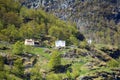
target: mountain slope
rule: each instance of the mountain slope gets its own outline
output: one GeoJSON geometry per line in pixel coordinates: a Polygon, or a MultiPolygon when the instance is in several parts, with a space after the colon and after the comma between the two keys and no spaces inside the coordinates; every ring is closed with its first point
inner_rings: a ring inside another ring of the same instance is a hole
{"type": "MultiPolygon", "coordinates": [[[[118,45],[120,44],[119,39],[120,41],[119,30],[120,30],[119,26],[120,14],[120,5],[119,7],[120,1],[118,0],[85,0],[37,0],[31,1],[33,0],[28,0],[31,4],[36,3],[38,3],[39,7],[37,7],[37,8],[41,8],[46,11],[46,12],[51,13],[55,15],[61,19],[66,21],[70,21],[75,23],[78,29],[81,32],[87,37],[85,38],[91,39],[96,43],[110,44],[114,45],[118,45]]],[[[22,5],[24,5],[27,6],[28,2],[24,2],[26,3],[22,5]]],[[[31,6],[31,8],[36,8],[36,7],[31,6]]]]}

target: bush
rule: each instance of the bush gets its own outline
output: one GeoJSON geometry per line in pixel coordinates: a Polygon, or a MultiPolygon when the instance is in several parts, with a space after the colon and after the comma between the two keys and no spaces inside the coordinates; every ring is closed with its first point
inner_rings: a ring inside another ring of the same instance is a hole
{"type": "Polygon", "coordinates": [[[33,80],[43,80],[43,79],[40,72],[40,66],[36,65],[35,64],[34,68],[31,69],[31,74],[30,79],[33,80]]]}
{"type": "Polygon", "coordinates": [[[88,46],[86,41],[82,41],[81,43],[80,41],[79,48],[87,48],[87,46],[88,46]]]}
{"type": "Polygon", "coordinates": [[[62,80],[62,76],[52,73],[48,74],[46,78],[48,78],[45,80],[62,80]]]}
{"type": "Polygon", "coordinates": [[[25,45],[24,48],[24,52],[27,53],[32,53],[33,50],[34,52],[34,47],[27,45],[25,45]]]}
{"type": "Polygon", "coordinates": [[[78,46],[79,42],[79,40],[75,37],[72,35],[71,37],[70,35],[70,40],[73,45],[78,46]]]}
{"type": "Polygon", "coordinates": [[[2,56],[0,56],[0,80],[5,80],[6,78],[6,74],[4,70],[4,60],[2,56]]]}
{"type": "Polygon", "coordinates": [[[17,59],[14,63],[14,72],[18,77],[22,77],[24,74],[24,68],[22,59],[17,59]]]}
{"type": "Polygon", "coordinates": [[[0,71],[3,71],[4,69],[4,60],[2,56],[0,56],[0,71]]]}
{"type": "Polygon", "coordinates": [[[0,80],[6,80],[7,77],[6,76],[5,71],[0,71],[0,80]]]}
{"type": "Polygon", "coordinates": [[[71,74],[69,70],[67,70],[66,74],[68,78],[68,79],[72,79],[72,78],[71,74]]]}
{"type": "Polygon", "coordinates": [[[120,49],[120,45],[118,45],[118,49],[120,49]]]}
{"type": "Polygon", "coordinates": [[[110,60],[108,63],[108,66],[111,67],[118,67],[119,65],[119,63],[118,62],[114,60],[110,60]]]}
{"type": "Polygon", "coordinates": [[[14,50],[12,50],[14,54],[22,54],[24,51],[24,44],[22,42],[18,41],[14,44],[13,49],[14,50]]]}

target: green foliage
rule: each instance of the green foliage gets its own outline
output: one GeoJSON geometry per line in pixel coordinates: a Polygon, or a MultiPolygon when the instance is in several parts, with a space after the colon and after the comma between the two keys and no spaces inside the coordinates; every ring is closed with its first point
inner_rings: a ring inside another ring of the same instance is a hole
{"type": "Polygon", "coordinates": [[[69,70],[67,70],[66,74],[69,80],[72,80],[72,78],[71,74],[69,70]]]}
{"type": "Polygon", "coordinates": [[[4,29],[3,28],[3,24],[1,20],[0,21],[0,30],[4,29]]]}
{"type": "Polygon", "coordinates": [[[120,45],[118,45],[118,49],[120,49],[120,45]]]}
{"type": "MultiPolygon", "coordinates": [[[[61,40],[67,40],[70,37],[70,34],[72,34],[72,27],[70,27],[68,28],[68,27],[64,27],[64,26],[63,27],[59,27],[59,26],[53,26],[49,29],[48,33],[49,33],[49,35],[53,36],[54,37],[58,39],[61,39],[61,40]],[[64,28],[66,28],[65,30],[64,28]]],[[[61,25],[62,26],[62,25],[61,25]]],[[[73,30],[74,30],[74,29],[73,30]]]]}
{"type": "Polygon", "coordinates": [[[73,35],[69,37],[71,38],[69,39],[73,45],[74,45],[78,46],[79,44],[79,40],[75,37],[73,35]]]}
{"type": "Polygon", "coordinates": [[[20,8],[20,3],[17,1],[10,0],[6,0],[4,1],[0,0],[0,4],[1,2],[2,4],[1,3],[0,6],[4,7],[6,11],[13,11],[17,12],[20,8]]]}
{"type": "Polygon", "coordinates": [[[30,38],[39,38],[40,35],[39,35],[41,28],[41,26],[37,24],[37,23],[33,21],[34,22],[29,22],[25,24],[22,25],[19,29],[20,33],[19,33],[21,38],[23,39],[30,38]]]}
{"type": "Polygon", "coordinates": [[[61,56],[59,52],[57,51],[53,51],[52,55],[51,53],[51,58],[49,64],[50,69],[54,70],[55,69],[61,65],[61,56]]]}
{"type": "Polygon", "coordinates": [[[4,71],[0,71],[0,79],[4,80],[5,78],[6,80],[6,75],[4,71]]]}
{"type": "Polygon", "coordinates": [[[40,66],[39,65],[35,65],[34,68],[32,68],[31,72],[30,70],[31,74],[30,79],[35,80],[43,80],[40,72],[40,66]]]}
{"type": "Polygon", "coordinates": [[[55,37],[58,38],[62,39],[62,36],[60,35],[63,35],[62,30],[56,26],[54,26],[49,29],[49,33],[50,35],[55,37]]]}
{"type": "Polygon", "coordinates": [[[4,19],[4,24],[6,25],[10,24],[14,24],[15,26],[19,27],[22,22],[22,20],[20,16],[18,16],[18,14],[14,12],[7,12],[9,13],[5,13],[4,16],[3,21],[4,19]]]}
{"type": "Polygon", "coordinates": [[[76,33],[78,32],[75,25],[70,24],[72,23],[65,22],[61,20],[60,20],[54,16],[50,14],[46,13],[43,11],[39,9],[35,10],[36,9],[27,9],[26,7],[20,6],[19,2],[18,1],[10,0],[4,0],[7,2],[1,1],[0,2],[4,5],[0,4],[0,18],[1,16],[0,25],[0,40],[6,41],[15,42],[18,40],[23,40],[27,38],[33,38],[41,41],[41,44],[44,44],[45,41],[48,41],[48,43],[47,45],[45,42],[46,47],[47,46],[53,45],[49,43],[53,42],[57,39],[66,40],[67,42],[71,41],[69,40],[71,36],[71,35],[75,36],[71,38],[73,40],[73,44],[75,41],[75,45],[77,45],[76,33]],[[51,38],[55,38],[51,40],[53,41],[48,40],[50,39],[45,37],[47,36],[51,36],[51,38]],[[11,5],[12,3],[12,7],[11,5]]]}
{"type": "Polygon", "coordinates": [[[120,57],[116,60],[119,62],[120,62],[120,57]]]}
{"type": "Polygon", "coordinates": [[[50,75],[47,75],[46,79],[49,80],[54,80],[52,79],[57,80],[61,80],[62,77],[56,74],[52,73],[48,74],[50,75]]]}
{"type": "Polygon", "coordinates": [[[109,67],[118,67],[119,66],[119,62],[118,62],[115,60],[111,60],[107,63],[109,67]]]}
{"type": "Polygon", "coordinates": [[[86,41],[81,41],[79,45],[80,48],[86,48],[88,46],[86,41]]]}
{"type": "Polygon", "coordinates": [[[7,37],[9,39],[6,41],[13,41],[14,43],[14,40],[18,38],[19,34],[18,35],[18,30],[16,29],[14,25],[8,25],[6,29],[4,29],[1,31],[3,35],[7,37]]]}
{"type": "Polygon", "coordinates": [[[17,59],[14,63],[14,72],[17,76],[22,77],[20,76],[24,75],[24,68],[22,59],[17,59]]]}
{"type": "Polygon", "coordinates": [[[0,56],[0,71],[3,71],[4,69],[4,60],[2,56],[0,56]]]}
{"type": "Polygon", "coordinates": [[[18,41],[14,44],[13,48],[12,52],[13,50],[13,54],[22,54],[24,51],[24,44],[22,42],[18,41]]]}
{"type": "Polygon", "coordinates": [[[24,48],[24,52],[27,53],[33,53],[34,51],[34,47],[33,46],[25,45],[24,48]]]}

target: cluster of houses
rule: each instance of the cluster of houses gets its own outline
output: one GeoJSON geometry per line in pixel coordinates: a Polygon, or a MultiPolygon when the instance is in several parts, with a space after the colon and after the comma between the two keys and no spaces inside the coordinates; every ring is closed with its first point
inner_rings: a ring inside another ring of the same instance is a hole
{"type": "MultiPolygon", "coordinates": [[[[57,40],[56,42],[55,40],[55,47],[58,48],[62,47],[66,47],[66,41],[61,40],[57,40]]],[[[39,43],[32,39],[25,39],[25,40],[24,44],[27,45],[35,46],[39,44],[39,43]]],[[[89,44],[93,43],[92,42],[92,39],[88,39],[87,42],[89,44]]]]}
{"type": "MultiPolygon", "coordinates": [[[[37,42],[35,40],[31,39],[25,39],[25,40],[24,44],[27,45],[36,46],[37,44],[37,42]]],[[[56,48],[61,47],[65,47],[66,46],[66,42],[62,40],[59,40],[55,41],[55,47],[58,47],[56,48]]]]}

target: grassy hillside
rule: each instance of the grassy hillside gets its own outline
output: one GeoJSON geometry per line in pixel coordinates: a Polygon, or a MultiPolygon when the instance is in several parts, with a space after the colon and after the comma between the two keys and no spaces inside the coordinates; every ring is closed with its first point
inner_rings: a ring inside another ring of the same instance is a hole
{"type": "Polygon", "coordinates": [[[62,39],[60,40],[65,40],[70,43],[67,44],[74,44],[72,43],[76,41],[83,40],[84,38],[84,36],[77,30],[75,25],[68,22],[65,22],[57,18],[51,14],[47,13],[46,13],[40,9],[29,9],[21,5],[18,1],[8,0],[4,1],[0,0],[0,18],[1,16],[0,23],[0,39],[1,41],[5,41],[13,43],[19,40],[23,41],[23,40],[27,38],[31,38],[36,40],[40,42],[41,42],[41,46],[50,45],[54,45],[52,44],[55,40],[62,39]],[[74,40],[73,41],[69,40],[71,39],[74,38],[74,40]]]}
{"type": "MultiPolygon", "coordinates": [[[[26,80],[24,79],[31,80],[54,80],[65,80],[63,79],[74,80],[79,79],[86,80],[90,79],[99,80],[111,80],[115,79],[114,75],[115,76],[116,75],[116,79],[120,79],[119,74],[119,58],[114,58],[114,56],[110,56],[109,53],[105,52],[105,50],[102,50],[102,47],[100,48],[89,46],[86,48],[65,48],[61,49],[49,48],[43,48],[37,47],[25,46],[23,44],[23,52],[19,53],[13,53],[13,50],[18,50],[22,48],[20,47],[18,47],[18,44],[16,49],[15,46],[14,46],[8,50],[7,49],[2,51],[2,52],[0,55],[0,66],[2,70],[0,71],[1,77],[0,75],[0,79],[4,79],[9,80],[9,77],[11,80],[15,79],[16,80],[26,80]],[[57,59],[60,58],[60,62],[58,65],[58,66],[51,68],[51,66],[49,66],[55,62],[52,63],[51,64],[51,60],[55,61],[56,64],[53,65],[57,65],[56,61],[59,60],[57,59]],[[52,55],[56,53],[55,52],[60,55],[60,57],[54,55],[54,56],[52,55]],[[28,50],[26,50],[26,47],[27,47],[28,50]],[[17,71],[21,70],[20,71],[20,72],[17,71]],[[12,63],[14,64],[11,64],[12,63]],[[3,66],[5,67],[2,67],[3,66]]],[[[119,48],[110,47],[115,49],[113,50],[115,51],[110,51],[113,52],[112,54],[117,54],[115,53],[114,52],[119,48]]],[[[106,49],[110,49],[108,48],[106,47],[106,49]]],[[[105,47],[104,44],[103,46],[105,47]]],[[[19,45],[21,45],[20,43],[19,45]]]]}
{"type": "MultiPolygon", "coordinates": [[[[100,18],[100,21],[104,20],[103,21],[100,25],[100,31],[97,31],[97,28],[94,26],[91,27],[94,28],[96,32],[94,34],[90,28],[88,31],[87,35],[91,35],[89,32],[90,30],[93,34],[95,36],[91,36],[91,39],[95,37],[97,39],[98,39],[98,43],[104,43],[106,44],[96,44],[97,42],[93,40],[92,44],[88,44],[87,41],[81,32],[79,32],[74,24],[66,21],[63,21],[52,15],[43,11],[40,9],[29,9],[21,5],[18,1],[14,0],[0,0],[0,80],[81,80],[115,80],[115,79],[119,80],[120,78],[120,71],[119,66],[120,68],[119,60],[120,62],[119,53],[120,55],[120,50],[118,46],[118,41],[115,41],[115,39],[119,40],[119,26],[114,29],[109,30],[110,27],[104,27],[103,22],[104,24],[105,20],[100,18]],[[54,44],[56,40],[65,40],[67,44],[65,48],[55,48],[54,44]],[[38,46],[28,46],[24,45],[24,40],[26,39],[34,39],[37,43],[38,41],[38,46]],[[102,31],[107,30],[106,33],[102,31]],[[114,31],[116,28],[118,31],[114,31]],[[117,44],[117,48],[116,46],[115,44],[117,44]],[[115,34],[111,34],[114,33],[115,32],[115,34]],[[102,40],[99,39],[101,38],[102,40]],[[105,45],[108,44],[110,45],[105,45]]],[[[109,10],[109,9],[107,4],[107,8],[104,8],[109,10]]],[[[87,5],[90,2],[86,2],[87,5]]]]}

